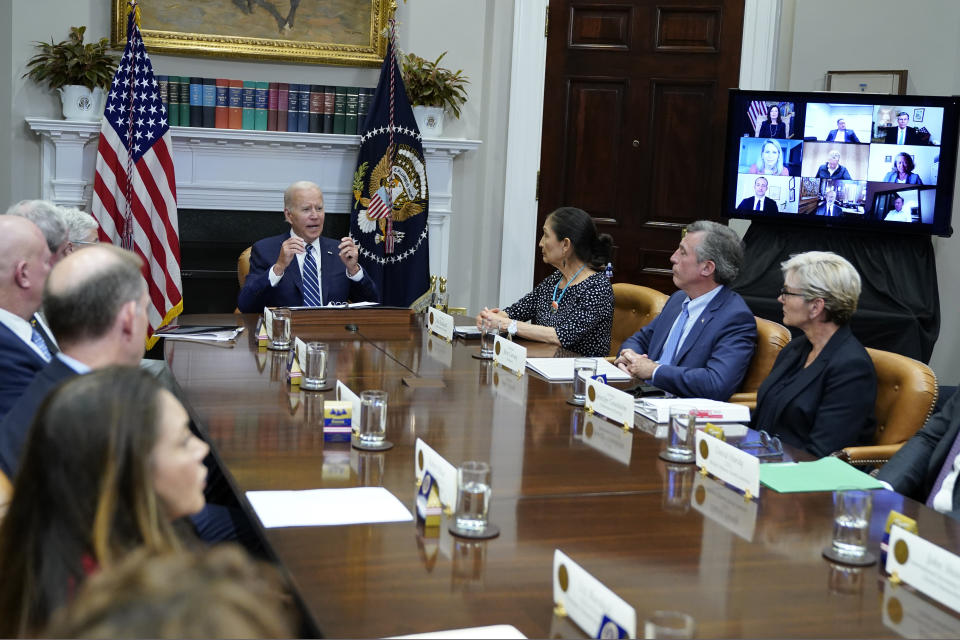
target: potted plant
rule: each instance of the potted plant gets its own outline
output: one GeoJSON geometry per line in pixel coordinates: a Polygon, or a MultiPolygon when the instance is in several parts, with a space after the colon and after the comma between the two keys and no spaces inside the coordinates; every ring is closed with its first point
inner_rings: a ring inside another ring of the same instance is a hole
{"type": "Polygon", "coordinates": [[[34,42],[40,52],[28,61],[25,76],[60,93],[65,119],[98,120],[102,114],[104,99],[104,90],[109,87],[117,66],[116,59],[107,52],[109,44],[107,37],[96,43],[83,44],[86,26],[70,27],[69,39],[58,43],[34,42]]]}
{"type": "Polygon", "coordinates": [[[444,111],[449,110],[456,118],[460,117],[461,109],[467,98],[465,86],[469,81],[462,70],[453,71],[438,65],[447,52],[443,52],[435,61],[430,61],[411,53],[402,56],[402,73],[408,98],[413,109],[415,118],[422,134],[431,137],[438,137],[442,134],[444,111]]]}

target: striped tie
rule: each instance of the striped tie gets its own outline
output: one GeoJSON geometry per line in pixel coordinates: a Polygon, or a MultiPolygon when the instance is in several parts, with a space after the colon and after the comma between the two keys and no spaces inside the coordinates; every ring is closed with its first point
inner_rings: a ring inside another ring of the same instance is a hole
{"type": "Polygon", "coordinates": [[[47,362],[51,362],[52,356],[44,340],[36,327],[32,326],[31,329],[31,341],[38,349],[42,353],[43,357],[47,362]]]}
{"type": "Polygon", "coordinates": [[[314,247],[311,243],[306,246],[306,254],[303,264],[302,284],[303,288],[303,301],[305,306],[317,307],[322,306],[322,301],[319,289],[319,281],[317,264],[313,252],[314,247]]]}

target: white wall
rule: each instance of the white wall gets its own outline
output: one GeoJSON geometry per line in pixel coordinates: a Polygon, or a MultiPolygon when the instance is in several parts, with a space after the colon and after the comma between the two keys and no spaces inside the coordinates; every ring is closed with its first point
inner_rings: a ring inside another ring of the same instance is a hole
{"type": "MultiPolygon", "coordinates": [[[[509,79],[513,0],[420,0],[400,5],[398,47],[432,59],[447,50],[443,65],[462,70],[469,76],[468,101],[460,120],[447,119],[444,136],[483,139],[480,149],[457,159],[455,210],[451,226],[452,253],[450,277],[451,304],[475,309],[486,301],[496,299],[502,217],[504,147],[509,79]]],[[[33,41],[66,38],[71,25],[87,25],[87,39],[110,37],[110,2],[103,0],[13,0],[0,3],[0,35],[8,45],[0,46],[0,150],[0,207],[24,198],[39,197],[39,142],[23,121],[26,116],[60,117],[59,97],[23,78],[25,63],[34,53],[33,41]]],[[[152,55],[155,72],[172,75],[238,78],[293,82],[311,81],[322,84],[376,86],[379,69],[152,55]]],[[[292,180],[310,176],[290,176],[292,180]]]]}
{"type": "MultiPolygon", "coordinates": [[[[781,45],[788,39],[792,42],[789,48],[781,47],[775,88],[799,91],[823,90],[824,73],[828,70],[885,69],[908,69],[907,94],[960,95],[960,41],[957,37],[957,29],[960,24],[960,3],[955,0],[927,0],[907,6],[900,0],[801,0],[784,0],[781,16],[781,45]]],[[[934,238],[941,306],[941,324],[940,335],[930,364],[942,384],[954,385],[960,382],[960,323],[957,312],[960,295],[960,235],[949,238],[934,238]]],[[[960,232],[960,188],[954,194],[954,225],[960,232]]]]}

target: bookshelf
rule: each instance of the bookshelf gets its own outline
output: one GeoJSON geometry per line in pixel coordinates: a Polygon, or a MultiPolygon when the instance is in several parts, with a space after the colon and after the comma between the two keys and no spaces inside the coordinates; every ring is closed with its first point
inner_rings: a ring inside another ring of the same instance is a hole
{"type": "MultiPolygon", "coordinates": [[[[352,180],[360,139],[357,135],[322,134],[186,127],[170,127],[179,209],[222,211],[282,211],[282,192],[292,181],[306,179],[316,182],[324,192],[326,209],[331,213],[349,213],[352,207],[352,180]]],[[[89,211],[92,190],[100,123],[28,117],[26,123],[40,138],[41,197],[63,205],[80,207],[89,211]]],[[[430,194],[429,224],[431,273],[446,276],[448,272],[450,223],[454,190],[453,165],[455,158],[479,147],[482,141],[465,139],[426,138],[423,143],[430,194]]]]}

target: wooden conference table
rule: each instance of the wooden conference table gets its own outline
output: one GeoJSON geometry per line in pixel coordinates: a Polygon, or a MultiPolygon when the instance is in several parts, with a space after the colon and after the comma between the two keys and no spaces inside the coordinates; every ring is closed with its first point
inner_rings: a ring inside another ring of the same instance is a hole
{"type": "MultiPolygon", "coordinates": [[[[764,488],[753,503],[686,466],[667,465],[657,457],[663,442],[641,428],[628,432],[565,404],[572,385],[551,383],[529,372],[520,378],[470,356],[478,351],[477,341],[446,343],[415,325],[387,328],[359,321],[356,333],[344,329],[347,311],[337,310],[332,324],[294,331],[302,338],[324,339],[330,346],[329,374],[356,391],[380,387],[389,393],[387,438],[396,446],[387,452],[360,452],[343,443],[325,443],[315,420],[328,393],[292,391],[284,381],[284,355],[256,349],[254,316],[182,317],[180,324],[245,322],[247,328],[233,348],[167,341],[166,357],[187,398],[192,415],[206,433],[237,495],[252,490],[384,486],[415,513],[414,445],[421,438],[454,465],[469,459],[489,461],[494,472],[490,521],[500,526],[501,536],[484,542],[455,539],[442,526],[438,536],[429,537],[413,523],[267,529],[262,535],[291,580],[320,631],[328,637],[374,637],[508,623],[530,637],[585,637],[569,620],[553,616],[552,567],[554,549],[560,549],[636,608],[641,638],[643,619],[656,609],[681,610],[696,618],[698,637],[881,637],[957,635],[960,620],[925,598],[888,583],[876,566],[856,570],[823,560],[819,550],[831,540],[832,494],[779,494],[764,488]]],[[[937,544],[960,552],[960,523],[893,493],[877,491],[870,540],[876,549],[890,507],[918,519],[921,535],[937,544]]],[[[555,348],[529,342],[530,356],[554,356],[555,348]]]]}

